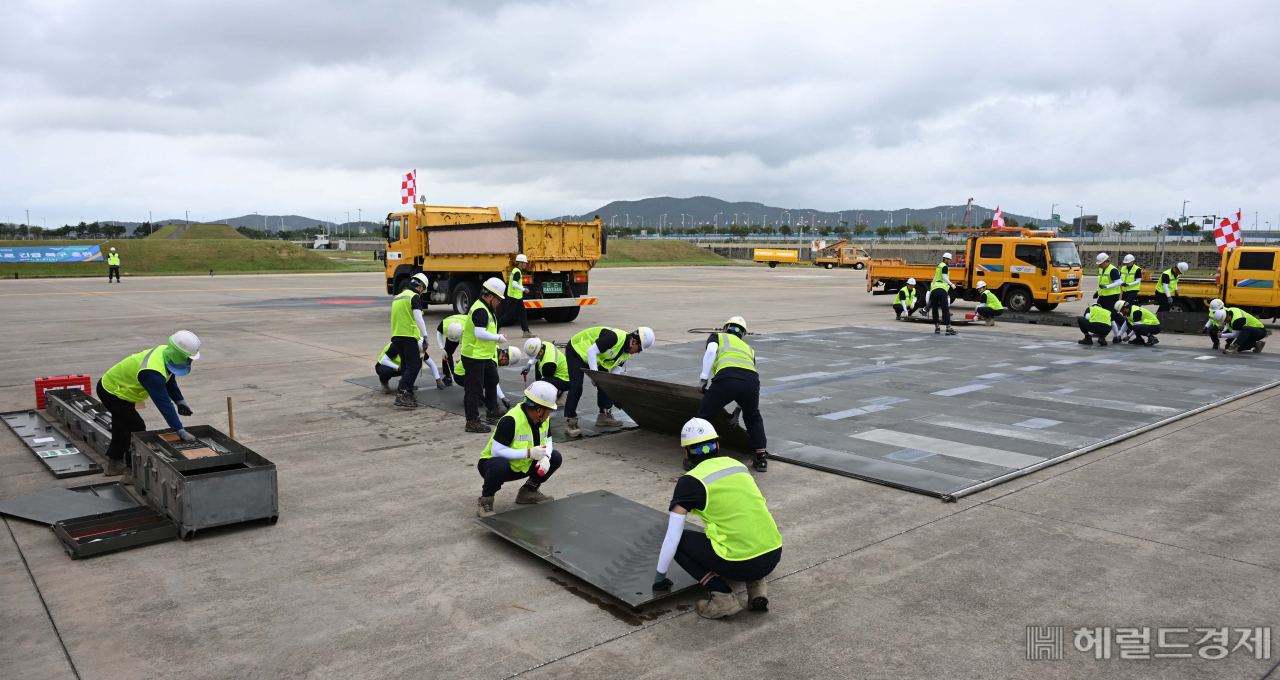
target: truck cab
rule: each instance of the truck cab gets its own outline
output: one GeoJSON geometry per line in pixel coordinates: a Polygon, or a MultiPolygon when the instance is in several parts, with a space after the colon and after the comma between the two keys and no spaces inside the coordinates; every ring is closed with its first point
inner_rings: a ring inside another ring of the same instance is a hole
{"type": "Polygon", "coordinates": [[[830,269],[837,267],[851,267],[855,269],[865,269],[870,261],[870,253],[864,248],[853,245],[846,239],[821,248],[819,255],[813,259],[814,265],[830,269]]]}
{"type": "Polygon", "coordinates": [[[963,299],[978,300],[977,281],[985,281],[988,290],[996,294],[1012,312],[1026,312],[1033,306],[1040,311],[1051,311],[1062,302],[1081,299],[1080,285],[1083,275],[1082,263],[1073,241],[1027,230],[1019,230],[1019,235],[972,235],[967,242],[963,299]]]}

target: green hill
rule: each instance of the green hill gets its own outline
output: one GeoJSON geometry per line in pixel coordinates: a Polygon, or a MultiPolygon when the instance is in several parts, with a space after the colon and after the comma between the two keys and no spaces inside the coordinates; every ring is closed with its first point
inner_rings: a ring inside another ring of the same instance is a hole
{"type": "MultiPolygon", "coordinates": [[[[199,238],[154,240],[147,238],[103,242],[100,247],[105,255],[113,245],[121,258],[121,270],[124,276],[208,274],[211,269],[220,274],[249,273],[274,273],[340,271],[370,271],[369,266],[356,266],[334,260],[322,254],[329,252],[304,249],[290,242],[199,238]]],[[[13,278],[15,273],[24,278],[32,277],[105,275],[107,266],[104,261],[49,264],[41,263],[0,263],[0,278],[13,278]]],[[[0,241],[0,246],[67,245],[85,245],[85,241],[0,241]]]]}
{"type": "Polygon", "coordinates": [[[226,224],[196,224],[191,226],[176,238],[183,239],[236,239],[238,240],[247,239],[247,237],[226,224]]]}
{"type": "Polygon", "coordinates": [[[145,237],[147,239],[165,239],[185,225],[178,224],[168,224],[155,231],[151,234],[145,237]]]}
{"type": "Polygon", "coordinates": [[[726,258],[686,241],[676,240],[667,241],[629,240],[610,240],[607,244],[607,253],[596,266],[710,265],[725,264],[733,264],[733,260],[726,258]]]}

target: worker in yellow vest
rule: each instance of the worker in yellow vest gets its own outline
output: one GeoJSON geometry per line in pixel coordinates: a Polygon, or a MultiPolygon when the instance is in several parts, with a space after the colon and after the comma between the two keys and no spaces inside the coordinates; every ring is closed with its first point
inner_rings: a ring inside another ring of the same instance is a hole
{"type": "Polygon", "coordinates": [[[418,273],[411,278],[404,289],[393,298],[391,317],[391,345],[402,364],[398,390],[394,406],[415,409],[418,405],[414,392],[416,380],[422,366],[423,351],[427,346],[427,334],[423,313],[426,308],[420,296],[426,289],[428,281],[426,274],[418,273]]]}
{"type": "Polygon", "coordinates": [[[942,260],[935,268],[935,274],[930,286],[928,301],[935,327],[935,333],[940,333],[939,313],[940,311],[946,326],[946,335],[957,335],[951,324],[951,315],[949,307],[950,299],[950,290],[956,286],[949,280],[949,264],[953,261],[952,254],[948,252],[943,254],[942,260]]]}
{"type": "Polygon", "coordinates": [[[1179,278],[1188,271],[1189,267],[1186,262],[1179,262],[1176,266],[1164,271],[1157,282],[1156,299],[1159,313],[1171,311],[1171,306],[1177,294],[1179,278]]]}
{"type": "Polygon", "coordinates": [[[131,355],[110,368],[96,384],[96,396],[112,416],[110,443],[105,454],[108,461],[103,473],[107,476],[118,476],[132,471],[129,456],[132,433],[146,430],[145,423],[137,411],[138,405],[150,398],[169,426],[185,442],[195,441],[195,437],[186,431],[179,417],[193,414],[177,385],[176,377],[189,374],[193,361],[200,357],[201,342],[195,334],[182,329],[171,336],[166,343],[131,355]]]}
{"type": "MultiPolygon", "coordinates": [[[[703,396],[696,417],[711,422],[730,403],[736,403],[741,410],[743,421],[755,452],[753,466],[759,473],[767,470],[767,443],[763,420],[759,407],[760,383],[754,351],[744,339],[748,325],[742,317],[736,316],[729,319],[720,332],[711,334],[706,344],[700,377],[703,396]]],[[[686,470],[691,469],[691,462],[686,458],[686,470]]]]}
{"type": "Polygon", "coordinates": [[[522,329],[524,338],[534,337],[529,329],[523,297],[527,290],[523,285],[523,274],[519,266],[528,262],[526,254],[519,254],[516,258],[516,265],[509,274],[502,318],[498,322],[499,329],[518,319],[522,329]]]}
{"type": "MultiPolygon", "coordinates": [[[[582,436],[578,423],[577,407],[583,391],[584,369],[597,370],[606,370],[612,373],[621,373],[628,358],[649,348],[655,341],[654,331],[647,327],[640,327],[630,333],[622,330],[603,327],[592,327],[579,332],[572,337],[566,349],[567,369],[570,387],[565,404],[565,434],[572,438],[582,436]]],[[[604,427],[621,427],[625,423],[612,415],[613,402],[604,390],[597,385],[597,400],[600,411],[595,424],[604,427]]]]}
{"type": "Polygon", "coordinates": [[[1122,326],[1122,332],[1117,338],[1117,342],[1126,338],[1131,334],[1135,337],[1129,343],[1141,346],[1154,346],[1160,343],[1157,336],[1161,330],[1161,325],[1158,317],[1153,313],[1139,306],[1121,300],[1116,302],[1115,311],[1119,313],[1127,327],[1122,326]]]}
{"type": "Polygon", "coordinates": [[[529,373],[533,372],[535,381],[544,381],[557,388],[557,407],[563,407],[570,387],[566,352],[556,346],[554,342],[542,342],[538,337],[527,339],[524,346],[525,352],[530,358],[521,375],[527,380],[529,373]]]}
{"type": "Polygon", "coordinates": [[[478,299],[473,302],[464,323],[461,344],[461,364],[465,387],[464,406],[467,432],[487,433],[491,429],[485,424],[480,422],[479,407],[482,399],[487,407],[486,420],[494,423],[503,415],[498,406],[498,343],[507,341],[506,335],[497,333],[496,310],[504,296],[505,285],[498,277],[492,277],[485,281],[478,299]]]}
{"type": "Polygon", "coordinates": [[[764,498],[747,468],[720,449],[718,436],[712,424],[703,419],[693,418],[682,427],[681,444],[694,467],[677,481],[669,508],[669,524],[658,558],[653,589],[667,590],[673,585],[666,575],[673,560],[687,573],[702,584],[709,597],[697,604],[699,616],[713,619],[727,617],[744,609],[725,579],[746,582],[748,609],[767,612],[768,604],[766,578],[776,567],[781,558],[782,538],[764,498]],[[705,533],[683,528],[688,513],[698,516],[706,526],[705,533]]]}
{"type": "MultiPolygon", "coordinates": [[[[375,365],[375,371],[380,381],[382,394],[393,394],[389,381],[392,377],[400,377],[403,371],[401,358],[398,350],[393,343],[388,343],[382,351],[375,365]]],[[[420,360],[428,364],[436,375],[439,375],[438,369],[428,354],[426,347],[421,347],[420,352],[420,360]]],[[[442,389],[446,387],[441,378],[436,377],[436,389],[442,389]]]]}
{"type": "Polygon", "coordinates": [[[120,258],[114,247],[111,247],[107,258],[107,262],[109,266],[109,271],[108,282],[110,283],[114,275],[115,282],[119,283],[120,281],[119,269],[120,265],[120,258]]]}
{"type": "Polygon", "coordinates": [[[477,464],[477,469],[484,481],[477,505],[477,515],[485,518],[494,514],[493,505],[496,492],[508,481],[528,479],[518,492],[515,500],[516,504],[532,504],[554,499],[540,491],[540,487],[561,466],[562,456],[553,447],[549,432],[549,418],[555,408],[556,388],[543,381],[536,381],[524,391],[524,400],[500,418],[477,464]]]}
{"type": "Polygon", "coordinates": [[[1085,336],[1077,344],[1092,346],[1095,342],[1091,336],[1096,336],[1098,346],[1107,346],[1107,337],[1114,329],[1112,318],[1112,310],[1106,310],[1095,304],[1091,304],[1083,316],[1077,317],[1078,326],[1085,336]]]}
{"type": "Polygon", "coordinates": [[[904,286],[899,289],[895,297],[892,307],[895,312],[895,319],[900,320],[905,313],[908,318],[916,311],[918,306],[917,301],[917,295],[916,280],[913,278],[909,278],[904,286]]]}
{"type": "MultiPolygon", "coordinates": [[[[1098,306],[1110,312],[1115,308],[1116,302],[1120,300],[1123,284],[1121,271],[1112,264],[1107,253],[1099,253],[1096,257],[1098,268],[1098,290],[1094,297],[1097,301],[1098,306]]],[[[1117,318],[1117,327],[1119,322],[1117,318]]]]}
{"type": "Polygon", "coordinates": [[[988,290],[985,281],[979,280],[976,285],[979,298],[979,305],[975,311],[978,317],[988,326],[995,326],[995,318],[1002,315],[1004,310],[1003,306],[999,299],[995,294],[988,290]]]}
{"type": "MultiPolygon", "coordinates": [[[[1212,349],[1217,350],[1221,349],[1220,344],[1220,335],[1222,331],[1222,324],[1215,318],[1214,313],[1224,308],[1223,300],[1215,298],[1209,304],[1208,310],[1209,318],[1205,325],[1199,333],[1203,334],[1207,332],[1211,340],[1212,349]]],[[[1232,340],[1228,338],[1227,345],[1232,344],[1232,340]]]]}
{"type": "Polygon", "coordinates": [[[1265,347],[1265,339],[1270,333],[1261,321],[1251,314],[1237,307],[1226,307],[1214,312],[1214,319],[1221,323],[1224,331],[1220,337],[1230,340],[1234,340],[1234,344],[1228,344],[1223,350],[1223,354],[1236,354],[1252,350],[1255,353],[1260,353],[1265,347]]]}
{"type": "Polygon", "coordinates": [[[1135,303],[1140,289],[1143,269],[1134,263],[1136,257],[1132,254],[1126,254],[1123,260],[1123,265],[1120,269],[1122,285],[1121,288],[1121,295],[1123,300],[1131,303],[1135,303]]]}

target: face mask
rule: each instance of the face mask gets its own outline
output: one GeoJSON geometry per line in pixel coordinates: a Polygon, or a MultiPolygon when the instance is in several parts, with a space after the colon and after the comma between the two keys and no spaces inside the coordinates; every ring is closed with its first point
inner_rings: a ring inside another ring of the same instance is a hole
{"type": "Polygon", "coordinates": [[[179,376],[185,376],[191,371],[191,363],[176,364],[171,362],[166,362],[166,367],[170,373],[179,376]]]}

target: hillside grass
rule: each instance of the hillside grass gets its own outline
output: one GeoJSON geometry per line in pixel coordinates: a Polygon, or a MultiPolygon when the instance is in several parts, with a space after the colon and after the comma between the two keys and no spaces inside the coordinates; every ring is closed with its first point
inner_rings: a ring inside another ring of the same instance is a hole
{"type": "Polygon", "coordinates": [[[597,267],[624,266],[717,265],[737,265],[736,261],[724,257],[686,241],[658,241],[610,240],[607,244],[607,254],[597,263],[597,267]]]}
{"type": "Polygon", "coordinates": [[[175,224],[169,224],[164,226],[145,237],[148,239],[166,239],[171,234],[178,230],[181,225],[175,224]]]}
{"type": "Polygon", "coordinates": [[[191,226],[183,233],[178,238],[182,240],[195,239],[228,239],[239,240],[249,238],[229,226],[224,224],[198,224],[191,226]]]}
{"type": "MultiPolygon", "coordinates": [[[[169,240],[135,239],[102,242],[100,247],[104,254],[104,261],[48,264],[42,263],[0,263],[0,279],[13,279],[16,272],[20,278],[106,276],[105,254],[114,246],[121,257],[121,272],[123,276],[208,274],[211,269],[218,274],[283,273],[370,271],[371,266],[337,261],[323,254],[327,252],[305,249],[286,241],[258,241],[238,239],[177,239],[169,240]]],[[[85,241],[0,241],[0,246],[29,247],[39,245],[86,245],[85,241]]]]}

